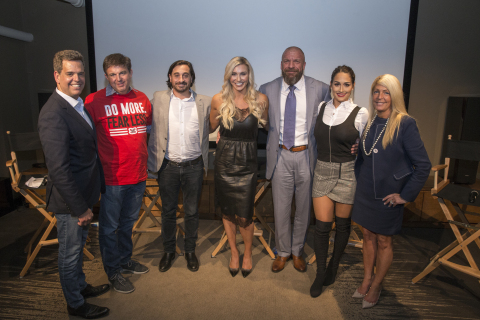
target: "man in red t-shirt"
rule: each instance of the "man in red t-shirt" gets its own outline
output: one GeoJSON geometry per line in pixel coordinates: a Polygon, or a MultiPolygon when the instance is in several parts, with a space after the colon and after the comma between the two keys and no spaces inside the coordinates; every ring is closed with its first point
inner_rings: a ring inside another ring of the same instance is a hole
{"type": "Polygon", "coordinates": [[[98,149],[105,176],[106,193],[102,195],[99,222],[99,240],[104,268],[114,289],[119,292],[130,293],[135,289],[132,283],[123,277],[122,273],[128,272],[138,274],[142,274],[150,271],[147,267],[131,259],[133,246],[132,239],[132,229],[140,211],[147,178],[147,126],[151,125],[152,108],[150,102],[145,94],[131,87],[132,72],[130,59],[121,54],[116,53],[106,57],[103,63],[105,76],[109,83],[106,88],[91,94],[85,99],[85,106],[92,118],[97,131],[98,149]]]}

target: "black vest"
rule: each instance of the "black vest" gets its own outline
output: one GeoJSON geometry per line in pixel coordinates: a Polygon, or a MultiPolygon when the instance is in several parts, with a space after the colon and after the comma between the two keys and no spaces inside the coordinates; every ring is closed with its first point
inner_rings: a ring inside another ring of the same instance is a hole
{"type": "Polygon", "coordinates": [[[328,126],[323,121],[323,117],[326,103],[323,103],[320,108],[319,114],[317,118],[314,133],[317,145],[317,159],[324,162],[329,162],[342,163],[352,161],[356,159],[356,155],[351,155],[351,147],[359,136],[359,132],[355,127],[355,119],[361,107],[356,106],[344,122],[335,126],[328,126]]]}

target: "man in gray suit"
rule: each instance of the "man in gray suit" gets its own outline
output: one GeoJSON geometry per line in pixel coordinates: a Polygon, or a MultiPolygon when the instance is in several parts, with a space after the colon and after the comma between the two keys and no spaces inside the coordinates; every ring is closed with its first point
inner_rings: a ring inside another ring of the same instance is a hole
{"type": "Polygon", "coordinates": [[[314,136],[314,130],[320,102],[330,100],[329,86],[324,83],[303,75],[306,63],[303,51],[297,47],[289,47],[283,52],[281,64],[282,76],[260,87],[259,91],[267,95],[269,102],[269,122],[270,126],[267,141],[267,167],[266,178],[272,180],[277,256],[272,265],[272,272],[281,272],[289,258],[293,257],[294,267],[301,272],[306,271],[306,263],[302,256],[306,233],[309,225],[311,206],[311,189],[317,154],[316,142],[314,136]],[[293,233],[290,219],[291,213],[291,205],[293,194],[295,194],[296,213],[293,228],[293,233]]]}
{"type": "Polygon", "coordinates": [[[195,252],[198,227],[198,209],[204,173],[206,174],[208,166],[209,130],[209,117],[211,105],[211,97],[196,94],[191,88],[195,80],[195,74],[191,62],[180,60],[173,63],[169,68],[167,84],[170,90],[155,92],[152,102],[152,110],[153,114],[151,132],[148,145],[148,169],[153,172],[158,173],[159,190],[163,208],[162,217],[162,233],[164,248],[164,254],[159,265],[159,271],[164,272],[170,269],[175,256],[176,238],[176,214],[180,189],[182,190],[185,215],[185,257],[187,261],[187,266],[190,271],[198,271],[199,265],[195,252]]]}

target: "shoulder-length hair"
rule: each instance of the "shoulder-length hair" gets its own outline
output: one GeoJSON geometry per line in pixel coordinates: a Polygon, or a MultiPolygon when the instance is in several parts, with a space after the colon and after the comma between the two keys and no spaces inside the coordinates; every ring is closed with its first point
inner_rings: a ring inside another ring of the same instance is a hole
{"type": "Polygon", "coordinates": [[[376,78],[372,84],[369,101],[369,120],[368,125],[369,127],[373,119],[377,115],[373,102],[373,93],[377,84],[386,87],[390,94],[392,111],[389,117],[388,123],[382,141],[382,145],[384,149],[393,141],[395,134],[397,137],[402,117],[409,116],[406,110],[402,88],[400,82],[395,76],[388,74],[384,74],[376,78]]]}
{"type": "Polygon", "coordinates": [[[259,95],[255,88],[254,74],[252,66],[246,58],[237,56],[231,59],[228,63],[225,69],[224,80],[224,84],[222,85],[222,89],[220,93],[222,98],[222,103],[219,109],[219,114],[218,118],[221,119],[222,123],[225,128],[230,129],[233,127],[233,118],[236,114],[235,105],[235,95],[230,80],[234,69],[239,65],[246,65],[248,69],[248,82],[244,99],[248,105],[249,113],[253,114],[258,119],[260,123],[264,124],[265,122],[261,117],[265,107],[264,103],[259,103],[258,100],[259,95]]]}

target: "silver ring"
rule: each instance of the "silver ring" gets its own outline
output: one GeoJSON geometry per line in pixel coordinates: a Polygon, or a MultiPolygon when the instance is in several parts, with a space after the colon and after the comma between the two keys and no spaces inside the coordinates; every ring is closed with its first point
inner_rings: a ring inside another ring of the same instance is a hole
{"type": "Polygon", "coordinates": [[[390,202],[390,204],[392,204],[393,206],[394,203],[392,199],[390,202]]]}

